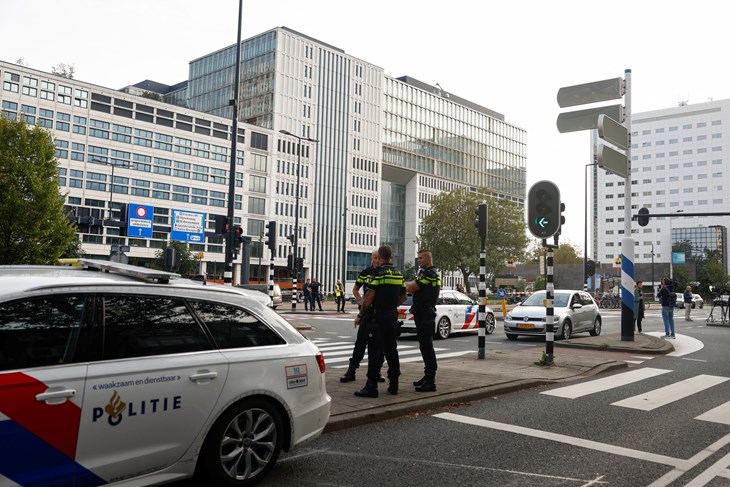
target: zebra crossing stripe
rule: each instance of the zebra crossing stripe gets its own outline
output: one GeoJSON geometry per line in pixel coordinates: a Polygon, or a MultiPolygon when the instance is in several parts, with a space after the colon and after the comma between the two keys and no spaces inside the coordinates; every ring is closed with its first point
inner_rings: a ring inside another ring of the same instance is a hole
{"type": "Polygon", "coordinates": [[[726,403],[706,412],[701,415],[696,417],[695,419],[723,424],[730,425],[730,402],[726,402],[726,403]]]}
{"type": "Polygon", "coordinates": [[[715,376],[703,374],[677,382],[655,390],[616,402],[612,403],[612,405],[634,409],[650,411],[722,383],[730,379],[726,377],[715,376]]]}
{"type": "Polygon", "coordinates": [[[541,394],[573,399],[608,390],[667,373],[671,372],[671,370],[659,369],[647,367],[617,374],[607,377],[547,391],[541,392],[541,394]]]}

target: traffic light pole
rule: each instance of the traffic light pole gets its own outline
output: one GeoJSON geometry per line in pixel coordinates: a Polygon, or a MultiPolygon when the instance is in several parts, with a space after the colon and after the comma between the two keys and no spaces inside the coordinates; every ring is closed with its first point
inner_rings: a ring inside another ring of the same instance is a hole
{"type": "Polygon", "coordinates": [[[553,365],[554,361],[554,325],[555,321],[554,310],[554,288],[553,277],[554,273],[553,254],[553,248],[558,248],[558,235],[554,235],[554,244],[548,244],[546,239],[543,239],[543,245],[546,249],[546,300],[545,304],[546,310],[546,354],[545,365],[553,365]]]}
{"type": "Polygon", "coordinates": [[[622,302],[621,313],[621,341],[634,341],[634,261],[635,257],[634,240],[631,230],[631,222],[632,218],[631,209],[631,145],[630,141],[631,135],[631,70],[627,69],[625,73],[625,124],[629,140],[627,144],[626,155],[627,163],[625,183],[624,222],[624,237],[621,243],[621,252],[622,256],[621,267],[621,298],[622,302]]]}
{"type": "Polygon", "coordinates": [[[478,325],[478,352],[477,359],[485,359],[486,329],[486,287],[485,283],[486,265],[486,259],[485,240],[482,238],[482,246],[480,254],[479,296],[479,305],[478,314],[479,318],[478,325]]]}

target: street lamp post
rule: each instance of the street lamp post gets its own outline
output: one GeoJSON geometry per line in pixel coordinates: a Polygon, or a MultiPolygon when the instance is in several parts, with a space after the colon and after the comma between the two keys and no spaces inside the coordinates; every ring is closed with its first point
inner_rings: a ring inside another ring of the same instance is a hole
{"type": "Polygon", "coordinates": [[[652,296],[652,300],[656,301],[656,293],[655,289],[656,289],[654,282],[654,250],[654,245],[652,242],[651,247],[651,266],[652,296]]]}
{"type": "Polygon", "coordinates": [[[291,303],[292,311],[295,312],[298,293],[298,288],[297,279],[299,271],[298,264],[298,248],[299,226],[299,210],[300,188],[301,156],[302,144],[302,140],[315,143],[319,141],[308,137],[302,137],[295,135],[288,131],[284,130],[279,130],[282,134],[296,138],[298,142],[297,151],[297,168],[296,172],[297,176],[296,182],[295,203],[295,222],[294,237],[293,262],[295,269],[293,273],[292,288],[292,296],[291,303]]]}
{"type": "MultiPolygon", "coordinates": [[[[672,227],[672,218],[670,215],[669,220],[669,241],[670,245],[669,260],[669,267],[670,271],[669,276],[671,280],[673,277],[673,250],[672,227]]],[[[677,210],[676,213],[683,213],[684,210],[677,210]]]]}
{"type": "Polygon", "coordinates": [[[588,167],[597,165],[597,163],[593,162],[595,163],[586,164],[584,173],[585,175],[584,179],[585,183],[584,194],[584,209],[585,213],[584,232],[584,271],[583,276],[584,290],[587,290],[587,282],[588,278],[587,273],[587,265],[588,253],[587,249],[588,243],[587,244],[588,236],[587,238],[588,224],[588,167]]]}

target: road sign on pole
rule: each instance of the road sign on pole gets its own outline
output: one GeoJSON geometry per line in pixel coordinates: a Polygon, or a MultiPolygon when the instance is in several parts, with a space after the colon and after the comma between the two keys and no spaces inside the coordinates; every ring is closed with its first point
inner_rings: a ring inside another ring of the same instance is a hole
{"type": "Polygon", "coordinates": [[[600,138],[625,150],[629,148],[628,131],[625,126],[605,114],[600,114],[598,120],[598,133],[600,138]]]}
{"type": "Polygon", "coordinates": [[[598,126],[598,119],[601,114],[604,114],[615,120],[623,120],[623,107],[620,103],[616,105],[612,105],[563,113],[559,114],[557,121],[557,127],[560,133],[596,129],[598,126]]]}
{"type": "Polygon", "coordinates": [[[558,92],[557,99],[558,103],[561,108],[610,100],[621,98],[624,94],[623,79],[619,77],[610,79],[560,88],[558,92]]]}
{"type": "Polygon", "coordinates": [[[616,150],[604,145],[600,145],[597,150],[598,165],[602,168],[622,177],[626,178],[628,175],[628,159],[626,155],[616,150]]]}

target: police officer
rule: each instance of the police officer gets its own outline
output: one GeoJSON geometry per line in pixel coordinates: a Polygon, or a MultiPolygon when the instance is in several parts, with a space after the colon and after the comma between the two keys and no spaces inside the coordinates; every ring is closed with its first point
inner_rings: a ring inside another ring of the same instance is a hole
{"type": "Polygon", "coordinates": [[[437,270],[433,265],[432,253],[427,250],[419,250],[418,257],[419,271],[414,281],[408,283],[406,287],[408,293],[413,294],[413,305],[411,309],[414,317],[420,349],[424,363],[424,377],[419,380],[413,382],[416,392],[432,392],[436,391],[435,377],[437,368],[437,362],[433,342],[435,328],[436,305],[441,285],[441,279],[437,270]]]}
{"type": "MultiPolygon", "coordinates": [[[[340,378],[340,382],[344,383],[356,380],[355,373],[364,357],[365,352],[368,342],[368,328],[364,323],[371,317],[366,314],[357,328],[356,340],[353,349],[352,356],[349,360],[349,366],[347,371],[340,378]]],[[[353,288],[353,295],[360,305],[361,310],[364,298],[368,291],[368,285],[376,268],[379,266],[379,260],[378,251],[374,250],[371,254],[371,265],[362,270],[358,276],[353,288]],[[360,291],[362,288],[362,295],[360,291]]],[[[378,382],[385,382],[385,378],[379,375],[378,382]]],[[[382,367],[383,358],[381,354],[380,362],[382,367]]]]}
{"type": "Polygon", "coordinates": [[[392,265],[392,248],[386,244],[378,249],[380,265],[375,271],[369,284],[362,308],[355,321],[356,326],[366,324],[368,328],[368,343],[369,351],[367,381],[365,387],[355,392],[356,397],[378,397],[377,385],[382,363],[379,357],[383,352],[388,363],[388,377],[389,381],[388,392],[393,395],[398,393],[398,380],[400,373],[400,369],[396,338],[397,320],[397,307],[405,301],[406,297],[405,283],[401,272],[392,265]],[[363,323],[371,307],[373,311],[373,317],[363,323]]]}

